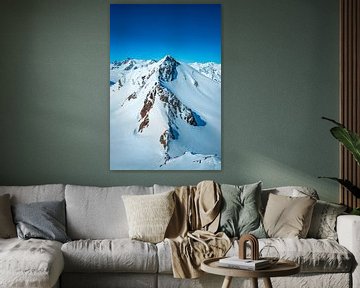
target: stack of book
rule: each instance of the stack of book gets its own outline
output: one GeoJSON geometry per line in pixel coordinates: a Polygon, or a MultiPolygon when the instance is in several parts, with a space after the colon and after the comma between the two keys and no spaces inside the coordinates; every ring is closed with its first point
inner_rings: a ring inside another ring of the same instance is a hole
{"type": "Polygon", "coordinates": [[[254,260],[248,259],[241,259],[237,256],[227,258],[223,258],[219,260],[219,266],[231,268],[243,269],[252,270],[258,270],[267,268],[271,266],[271,262],[269,260],[265,259],[254,260]]]}

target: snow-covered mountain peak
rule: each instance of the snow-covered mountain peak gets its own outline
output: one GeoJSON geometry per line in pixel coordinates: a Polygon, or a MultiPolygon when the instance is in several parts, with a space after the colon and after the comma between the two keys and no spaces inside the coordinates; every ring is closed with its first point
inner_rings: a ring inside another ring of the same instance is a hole
{"type": "Polygon", "coordinates": [[[122,61],[115,61],[110,64],[110,74],[111,154],[116,156],[112,157],[112,166],[142,169],[167,169],[184,169],[185,162],[192,169],[201,169],[196,167],[211,169],[219,169],[221,153],[220,121],[221,103],[221,83],[213,80],[198,70],[185,63],[179,62],[169,54],[157,61],[152,60],[126,59],[122,61]]]}
{"type": "Polygon", "coordinates": [[[170,55],[165,55],[163,58],[158,61],[159,63],[168,62],[177,62],[175,58],[170,55]]]}
{"type": "Polygon", "coordinates": [[[177,72],[176,67],[181,64],[175,60],[172,56],[168,55],[167,55],[159,61],[157,62],[160,63],[159,68],[159,80],[162,80],[167,82],[172,81],[177,78],[177,72]]]}

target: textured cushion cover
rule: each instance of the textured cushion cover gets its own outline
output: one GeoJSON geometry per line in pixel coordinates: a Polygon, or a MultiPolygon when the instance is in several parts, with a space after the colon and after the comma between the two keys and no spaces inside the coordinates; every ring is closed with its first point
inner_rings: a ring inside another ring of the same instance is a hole
{"type": "Polygon", "coordinates": [[[310,228],[307,237],[319,239],[330,239],[337,240],[336,223],[337,217],[341,214],[345,212],[347,206],[327,202],[318,200],[314,207],[310,228]]]}
{"type": "Polygon", "coordinates": [[[81,240],[68,242],[63,245],[61,249],[63,253],[65,261],[65,271],[70,272],[120,272],[143,273],[155,273],[157,270],[157,254],[156,247],[154,244],[128,239],[105,239],[103,240],[81,240]]]}
{"type": "Polygon", "coordinates": [[[37,202],[26,204],[15,204],[13,207],[14,220],[16,225],[18,236],[23,239],[38,238],[63,242],[69,241],[71,239],[66,235],[65,226],[65,201],[50,201],[48,202],[37,202]]]}
{"type": "Polygon", "coordinates": [[[259,238],[266,237],[266,234],[262,225],[259,209],[260,209],[260,204],[261,182],[258,183],[241,186],[222,184],[221,189],[223,199],[220,220],[219,231],[223,231],[230,237],[239,237],[244,234],[250,233],[259,238]]]}
{"type": "Polygon", "coordinates": [[[264,218],[264,227],[269,237],[281,237],[285,238],[292,237],[296,237],[305,238],[309,230],[312,213],[316,200],[308,196],[304,197],[295,197],[281,196],[273,194],[270,194],[266,208],[264,218]]]}
{"type": "Polygon", "coordinates": [[[122,195],[132,195],[153,194],[153,187],[133,186],[101,187],[70,185],[66,185],[65,192],[67,223],[67,232],[71,239],[105,239],[128,238],[128,228],[125,210],[122,199],[122,195]]]}
{"type": "Polygon", "coordinates": [[[173,196],[173,191],[152,195],[127,195],[123,196],[129,228],[129,238],[156,243],[163,240],[168,225],[174,211],[175,203],[173,196]]]}
{"type": "Polygon", "coordinates": [[[0,196],[0,238],[9,238],[16,237],[16,231],[15,226],[13,222],[13,218],[11,213],[11,209],[10,198],[8,194],[7,194],[0,196]]]}
{"type": "Polygon", "coordinates": [[[60,275],[63,270],[64,264],[63,256],[61,252],[61,243],[54,241],[36,239],[24,240],[16,238],[9,239],[0,239],[0,287],[13,287],[20,288],[27,287],[31,288],[46,287],[53,287],[57,281],[60,275]]]}

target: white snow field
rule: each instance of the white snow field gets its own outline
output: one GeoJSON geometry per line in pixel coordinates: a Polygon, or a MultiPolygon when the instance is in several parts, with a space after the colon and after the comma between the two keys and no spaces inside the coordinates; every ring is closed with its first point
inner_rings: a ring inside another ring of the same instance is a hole
{"type": "Polygon", "coordinates": [[[116,61],[110,64],[110,170],[221,170],[221,65],[213,63],[198,63],[188,64],[176,61],[173,57],[168,55],[158,61],[129,59],[122,61],[116,61]]]}

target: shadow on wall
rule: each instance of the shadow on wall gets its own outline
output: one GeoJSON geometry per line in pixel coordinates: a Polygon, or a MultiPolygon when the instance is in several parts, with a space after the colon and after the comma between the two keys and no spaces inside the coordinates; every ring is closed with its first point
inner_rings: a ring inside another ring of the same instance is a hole
{"type": "Polygon", "coordinates": [[[311,187],[317,190],[318,193],[321,200],[338,203],[339,199],[338,190],[338,185],[333,183],[330,181],[326,181],[316,178],[320,175],[312,175],[300,170],[260,154],[252,151],[248,151],[240,155],[241,162],[243,167],[247,167],[241,172],[243,174],[245,179],[251,179],[255,180],[253,175],[259,175],[259,180],[263,181],[263,187],[268,188],[280,186],[304,186],[311,187]]]}

